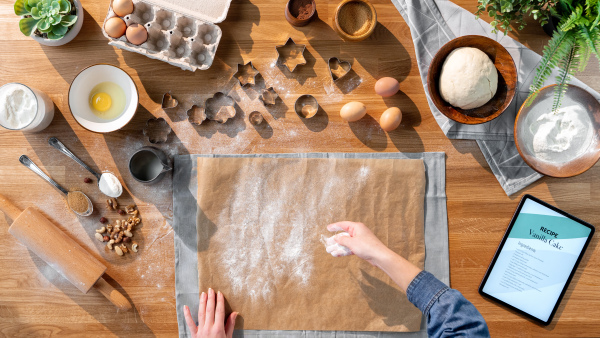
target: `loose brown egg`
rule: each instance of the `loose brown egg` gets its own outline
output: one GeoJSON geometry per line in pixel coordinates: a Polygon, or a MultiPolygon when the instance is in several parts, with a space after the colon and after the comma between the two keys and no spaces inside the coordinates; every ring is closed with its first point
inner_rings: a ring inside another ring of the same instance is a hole
{"type": "Polygon", "coordinates": [[[340,116],[345,120],[349,122],[353,122],[359,120],[366,115],[367,111],[366,107],[363,103],[359,102],[350,102],[345,104],[340,111],[340,116]]]}
{"type": "Polygon", "coordinates": [[[387,109],[381,116],[380,121],[380,125],[383,130],[387,132],[394,130],[400,125],[402,118],[402,113],[400,109],[395,107],[387,109]]]}
{"type": "Polygon", "coordinates": [[[132,13],[134,9],[134,6],[132,0],[114,0],[112,6],[113,11],[117,14],[117,15],[122,17],[132,13]]]}
{"type": "Polygon", "coordinates": [[[389,77],[385,77],[378,80],[375,85],[375,92],[379,95],[383,97],[389,97],[395,95],[399,90],[399,83],[396,79],[389,77]]]}
{"type": "Polygon", "coordinates": [[[148,37],[148,33],[145,27],[142,25],[135,23],[133,24],[132,24],[127,28],[126,33],[127,40],[131,43],[135,45],[140,45],[144,43],[147,39],[148,37]]]}
{"type": "Polygon", "coordinates": [[[104,26],[104,29],[107,34],[108,35],[113,38],[118,38],[124,35],[127,28],[125,23],[121,18],[117,17],[112,17],[107,20],[104,26]]]}

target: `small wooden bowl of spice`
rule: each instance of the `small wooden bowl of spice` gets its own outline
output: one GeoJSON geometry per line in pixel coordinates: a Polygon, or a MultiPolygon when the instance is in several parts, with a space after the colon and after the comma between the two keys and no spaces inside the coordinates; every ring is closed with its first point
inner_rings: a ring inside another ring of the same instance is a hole
{"type": "Polygon", "coordinates": [[[315,15],[316,11],[316,5],[315,0],[289,0],[285,8],[285,16],[287,20],[291,25],[300,27],[308,24],[312,20],[315,15]]]}
{"type": "Polygon", "coordinates": [[[333,28],[340,37],[347,41],[361,41],[369,37],[374,31],[377,24],[377,15],[374,7],[368,0],[343,0],[338,6],[335,12],[334,17],[333,28]]]}

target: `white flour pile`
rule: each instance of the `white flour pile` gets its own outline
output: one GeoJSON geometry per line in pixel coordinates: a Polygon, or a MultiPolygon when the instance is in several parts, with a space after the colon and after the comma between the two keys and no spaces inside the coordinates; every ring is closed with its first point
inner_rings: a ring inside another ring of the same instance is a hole
{"type": "MultiPolygon", "coordinates": [[[[307,186],[300,184],[278,186],[278,191],[266,191],[274,179],[265,163],[260,171],[253,169],[254,180],[242,182],[237,178],[237,188],[230,201],[232,205],[224,208],[215,221],[218,231],[211,240],[216,242],[217,247],[225,249],[216,253],[218,257],[214,264],[218,266],[230,282],[232,295],[248,297],[252,300],[269,300],[278,285],[292,283],[301,288],[310,284],[314,259],[311,246],[315,241],[319,241],[318,233],[322,233],[326,225],[318,223],[323,213],[330,214],[328,210],[345,199],[349,200],[362,190],[369,175],[369,167],[363,167],[352,177],[341,178],[334,174],[328,177],[325,184],[320,180],[316,180],[307,186]],[[303,199],[303,188],[319,190],[318,198],[303,199]],[[231,220],[242,220],[234,225],[231,220]]],[[[325,161],[310,168],[325,173],[328,165],[325,161]]],[[[275,165],[274,161],[268,163],[275,165]]]]}

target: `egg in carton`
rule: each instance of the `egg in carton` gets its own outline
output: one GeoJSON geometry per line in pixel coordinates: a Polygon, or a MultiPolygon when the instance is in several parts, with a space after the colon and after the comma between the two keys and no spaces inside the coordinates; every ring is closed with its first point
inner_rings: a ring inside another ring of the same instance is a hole
{"type": "MultiPolygon", "coordinates": [[[[219,22],[224,19],[231,0],[216,0],[217,4],[222,5],[220,17],[214,17],[214,13],[202,14],[204,13],[192,12],[205,20],[182,14],[178,11],[163,7],[176,2],[172,0],[166,4],[159,0],[153,0],[163,4],[163,6],[147,1],[133,0],[133,12],[123,16],[118,16],[113,8],[113,3],[129,0],[112,0],[103,25],[103,33],[109,40],[109,44],[121,49],[141,54],[151,58],[163,61],[186,70],[194,71],[207,69],[212,65],[222,34],[221,28],[209,20],[219,22]],[[136,23],[144,26],[148,34],[147,40],[139,45],[131,43],[125,35],[115,38],[111,37],[106,31],[106,22],[113,17],[119,17],[124,21],[127,27],[136,23]]],[[[185,0],[182,4],[186,4],[185,0]]]]}

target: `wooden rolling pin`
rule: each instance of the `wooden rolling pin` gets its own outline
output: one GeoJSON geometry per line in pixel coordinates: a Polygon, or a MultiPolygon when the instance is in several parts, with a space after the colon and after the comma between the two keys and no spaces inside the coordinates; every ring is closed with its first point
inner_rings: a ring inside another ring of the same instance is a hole
{"type": "Polygon", "coordinates": [[[120,310],[129,311],[132,307],[128,300],[101,277],[107,269],[104,265],[85,250],[67,235],[44,217],[41,213],[32,207],[28,207],[23,212],[2,195],[0,195],[0,208],[13,222],[8,231],[29,249],[62,275],[81,291],[85,294],[93,287],[103,295],[120,310]]]}

